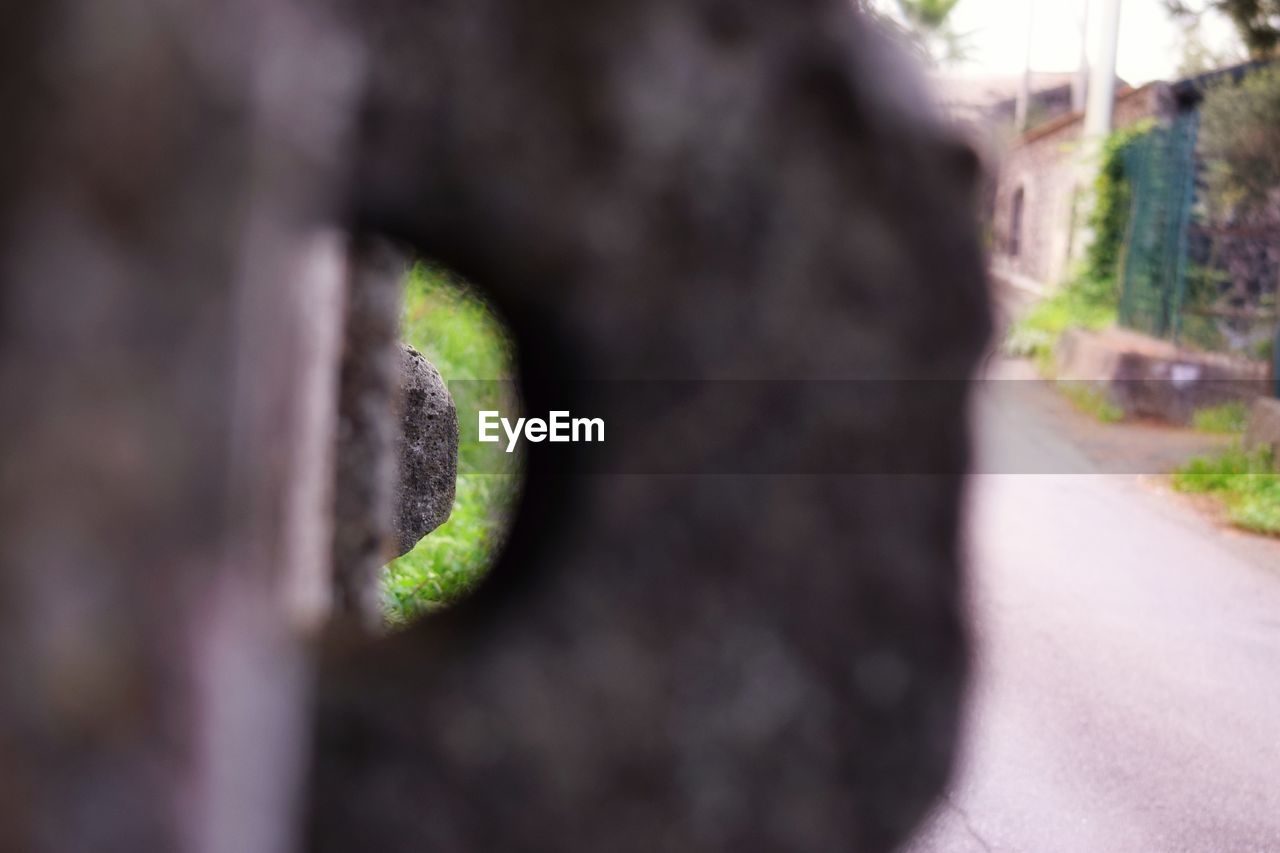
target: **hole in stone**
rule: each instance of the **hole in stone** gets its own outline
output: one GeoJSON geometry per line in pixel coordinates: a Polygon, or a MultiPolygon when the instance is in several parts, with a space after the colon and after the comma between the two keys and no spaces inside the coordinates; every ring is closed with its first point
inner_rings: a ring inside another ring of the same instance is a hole
{"type": "Polygon", "coordinates": [[[448,385],[458,412],[459,436],[455,498],[449,519],[418,542],[410,552],[388,564],[382,578],[384,607],[391,626],[403,625],[462,600],[479,585],[498,557],[510,527],[523,480],[521,452],[506,453],[504,445],[478,442],[475,414],[482,409],[495,410],[512,419],[520,416],[514,345],[509,330],[494,309],[472,284],[437,264],[419,261],[410,265],[404,280],[400,338],[432,362],[448,385]]]}

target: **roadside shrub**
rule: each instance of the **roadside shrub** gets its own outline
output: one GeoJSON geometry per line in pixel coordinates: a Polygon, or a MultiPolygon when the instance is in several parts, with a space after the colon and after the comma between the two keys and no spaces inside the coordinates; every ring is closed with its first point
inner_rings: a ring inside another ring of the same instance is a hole
{"type": "Polygon", "coordinates": [[[1275,471],[1273,454],[1265,449],[1249,452],[1236,445],[1221,454],[1194,459],[1176,473],[1172,479],[1175,490],[1187,493],[1210,494],[1222,501],[1231,522],[1242,529],[1280,537],[1280,476],[1275,471]]]}
{"type": "Polygon", "coordinates": [[[1244,402],[1232,402],[1218,406],[1201,409],[1194,412],[1192,425],[1197,431],[1222,434],[1243,433],[1247,428],[1250,414],[1249,408],[1244,402]]]}
{"type": "Polygon", "coordinates": [[[1057,386],[1079,411],[1091,416],[1103,423],[1118,423],[1125,419],[1124,411],[1109,401],[1101,391],[1087,383],[1064,381],[1057,383],[1057,386]]]}
{"type": "Polygon", "coordinates": [[[1070,328],[1100,329],[1114,324],[1116,320],[1116,301],[1109,295],[1106,284],[1078,277],[1056,293],[1036,304],[1027,315],[1011,326],[1004,341],[1004,352],[1013,357],[1033,357],[1044,369],[1051,363],[1053,352],[1062,333],[1070,328]]]}

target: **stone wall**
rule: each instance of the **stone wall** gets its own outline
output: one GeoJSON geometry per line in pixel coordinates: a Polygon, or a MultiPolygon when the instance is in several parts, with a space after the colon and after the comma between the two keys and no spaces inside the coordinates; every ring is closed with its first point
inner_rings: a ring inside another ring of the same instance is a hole
{"type": "MultiPolygon", "coordinates": [[[[1084,154],[1082,138],[1083,115],[1075,114],[1031,130],[1005,154],[998,167],[992,228],[992,266],[998,276],[1039,290],[1049,289],[1060,283],[1080,249],[1076,227],[1086,211],[1087,197],[1078,190],[1084,154]],[[1021,230],[1017,236],[1018,252],[1014,252],[1015,236],[1013,232],[1014,200],[1018,192],[1023,193],[1021,230]]],[[[1117,97],[1113,122],[1118,130],[1145,119],[1162,115],[1167,101],[1167,87],[1162,84],[1151,84],[1117,97]]]]}
{"type": "Polygon", "coordinates": [[[1055,351],[1054,375],[1062,382],[1090,385],[1110,403],[1128,416],[1146,417],[1189,427],[1198,411],[1230,403],[1251,403],[1255,398],[1271,392],[1264,365],[1220,354],[1184,350],[1169,342],[1155,340],[1129,330],[1111,329],[1101,332],[1071,329],[1064,333],[1055,351]]]}

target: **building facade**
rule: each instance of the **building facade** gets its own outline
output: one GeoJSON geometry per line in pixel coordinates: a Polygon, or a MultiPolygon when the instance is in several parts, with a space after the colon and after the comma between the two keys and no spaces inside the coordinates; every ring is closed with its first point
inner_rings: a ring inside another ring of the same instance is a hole
{"type": "MultiPolygon", "coordinates": [[[[992,273],[1004,285],[1040,292],[1051,290],[1065,279],[1081,247],[1077,245],[1081,221],[1087,212],[1088,175],[1083,134],[1083,113],[1075,112],[1037,126],[1020,137],[1004,154],[997,172],[990,214],[992,273]]],[[[1167,118],[1174,110],[1171,86],[1154,82],[1137,89],[1128,89],[1117,95],[1113,123],[1116,129],[1123,129],[1144,120],[1167,118]]]]}

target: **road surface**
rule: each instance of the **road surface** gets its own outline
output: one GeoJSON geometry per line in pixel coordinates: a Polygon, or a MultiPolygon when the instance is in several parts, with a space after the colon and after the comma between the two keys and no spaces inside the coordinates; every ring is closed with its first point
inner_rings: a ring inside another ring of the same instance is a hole
{"type": "Polygon", "coordinates": [[[970,602],[977,659],[959,765],[949,792],[908,850],[914,853],[981,851],[1052,853],[1280,851],[1280,543],[1232,533],[1176,496],[1158,493],[1148,477],[1091,471],[1126,469],[1117,459],[1071,437],[1058,418],[1045,417],[1056,403],[1036,396],[1053,392],[1042,387],[1037,392],[986,396],[979,408],[980,468],[997,471],[1035,470],[1038,474],[982,474],[973,479],[969,516],[970,602]]]}

